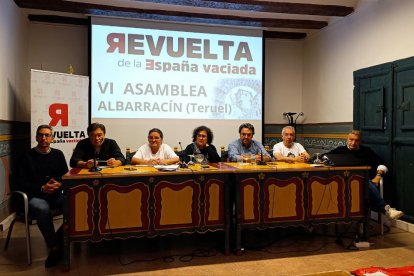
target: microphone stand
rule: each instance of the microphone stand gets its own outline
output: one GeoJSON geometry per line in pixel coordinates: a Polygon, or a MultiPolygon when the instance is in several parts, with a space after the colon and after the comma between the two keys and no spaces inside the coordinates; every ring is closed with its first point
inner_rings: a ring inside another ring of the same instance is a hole
{"type": "Polygon", "coordinates": [[[181,142],[179,142],[180,147],[181,151],[179,155],[179,160],[180,162],[179,167],[182,168],[188,168],[188,166],[183,160],[183,156],[184,152],[183,151],[181,142]]]}
{"type": "Polygon", "coordinates": [[[89,170],[89,172],[97,172],[102,170],[102,168],[98,167],[97,164],[97,155],[99,155],[95,152],[93,160],[94,162],[93,168],[92,166],[89,170]]]}
{"type": "Polygon", "coordinates": [[[263,157],[263,153],[261,150],[260,156],[260,160],[255,162],[257,163],[255,164],[260,165],[266,165],[266,161],[264,161],[263,157]]]}
{"type": "Polygon", "coordinates": [[[266,161],[264,161],[263,156],[263,152],[259,146],[259,145],[256,144],[254,140],[251,141],[257,146],[260,151],[260,160],[256,161],[256,164],[259,165],[266,165],[266,161]]]}
{"type": "Polygon", "coordinates": [[[285,112],[284,111],[283,116],[287,118],[288,122],[288,125],[293,127],[295,129],[295,133],[296,131],[297,120],[300,116],[304,116],[304,114],[305,113],[301,112],[298,114],[295,112],[285,112]],[[297,114],[296,118],[292,117],[297,114]]]}

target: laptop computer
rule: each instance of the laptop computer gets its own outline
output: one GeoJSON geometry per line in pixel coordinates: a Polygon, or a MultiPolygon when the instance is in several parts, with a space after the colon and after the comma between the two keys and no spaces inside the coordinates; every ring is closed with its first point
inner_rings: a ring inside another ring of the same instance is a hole
{"type": "Polygon", "coordinates": [[[336,166],[362,166],[367,164],[364,164],[364,160],[362,160],[351,154],[344,153],[340,154],[339,154],[328,153],[324,155],[323,160],[327,160],[327,165],[336,166]]]}

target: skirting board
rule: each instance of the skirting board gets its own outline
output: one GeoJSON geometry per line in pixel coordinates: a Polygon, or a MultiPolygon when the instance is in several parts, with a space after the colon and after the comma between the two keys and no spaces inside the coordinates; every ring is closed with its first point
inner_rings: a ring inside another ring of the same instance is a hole
{"type": "Polygon", "coordinates": [[[8,230],[9,227],[14,218],[15,218],[16,214],[14,211],[13,213],[12,213],[1,222],[0,223],[0,231],[4,231],[8,230]]]}
{"type": "MultiPolygon", "coordinates": [[[[392,227],[395,227],[402,230],[407,232],[414,233],[414,224],[400,220],[388,220],[384,215],[385,225],[392,227]]],[[[370,218],[374,220],[377,220],[378,218],[378,213],[374,212],[371,212],[371,214],[370,218]]]]}

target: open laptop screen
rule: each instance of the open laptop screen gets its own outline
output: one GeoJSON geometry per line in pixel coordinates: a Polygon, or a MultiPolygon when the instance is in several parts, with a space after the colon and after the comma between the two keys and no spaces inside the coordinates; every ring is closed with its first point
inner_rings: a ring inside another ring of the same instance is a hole
{"type": "Polygon", "coordinates": [[[349,154],[343,153],[339,154],[328,153],[324,155],[324,159],[328,158],[328,164],[332,166],[359,166],[366,165],[368,164],[364,164],[364,160],[362,160],[351,154],[349,154]]]}

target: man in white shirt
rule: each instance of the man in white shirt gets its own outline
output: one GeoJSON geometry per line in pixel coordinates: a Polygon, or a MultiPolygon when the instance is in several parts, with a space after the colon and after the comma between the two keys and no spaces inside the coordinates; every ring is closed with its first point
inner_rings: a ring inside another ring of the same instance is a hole
{"type": "Polygon", "coordinates": [[[300,162],[305,162],[309,160],[310,156],[306,151],[303,146],[299,143],[294,142],[295,138],[295,129],[291,126],[287,126],[282,129],[282,140],[284,141],[278,143],[274,145],[273,150],[273,155],[277,161],[284,161],[289,163],[300,162]]]}

